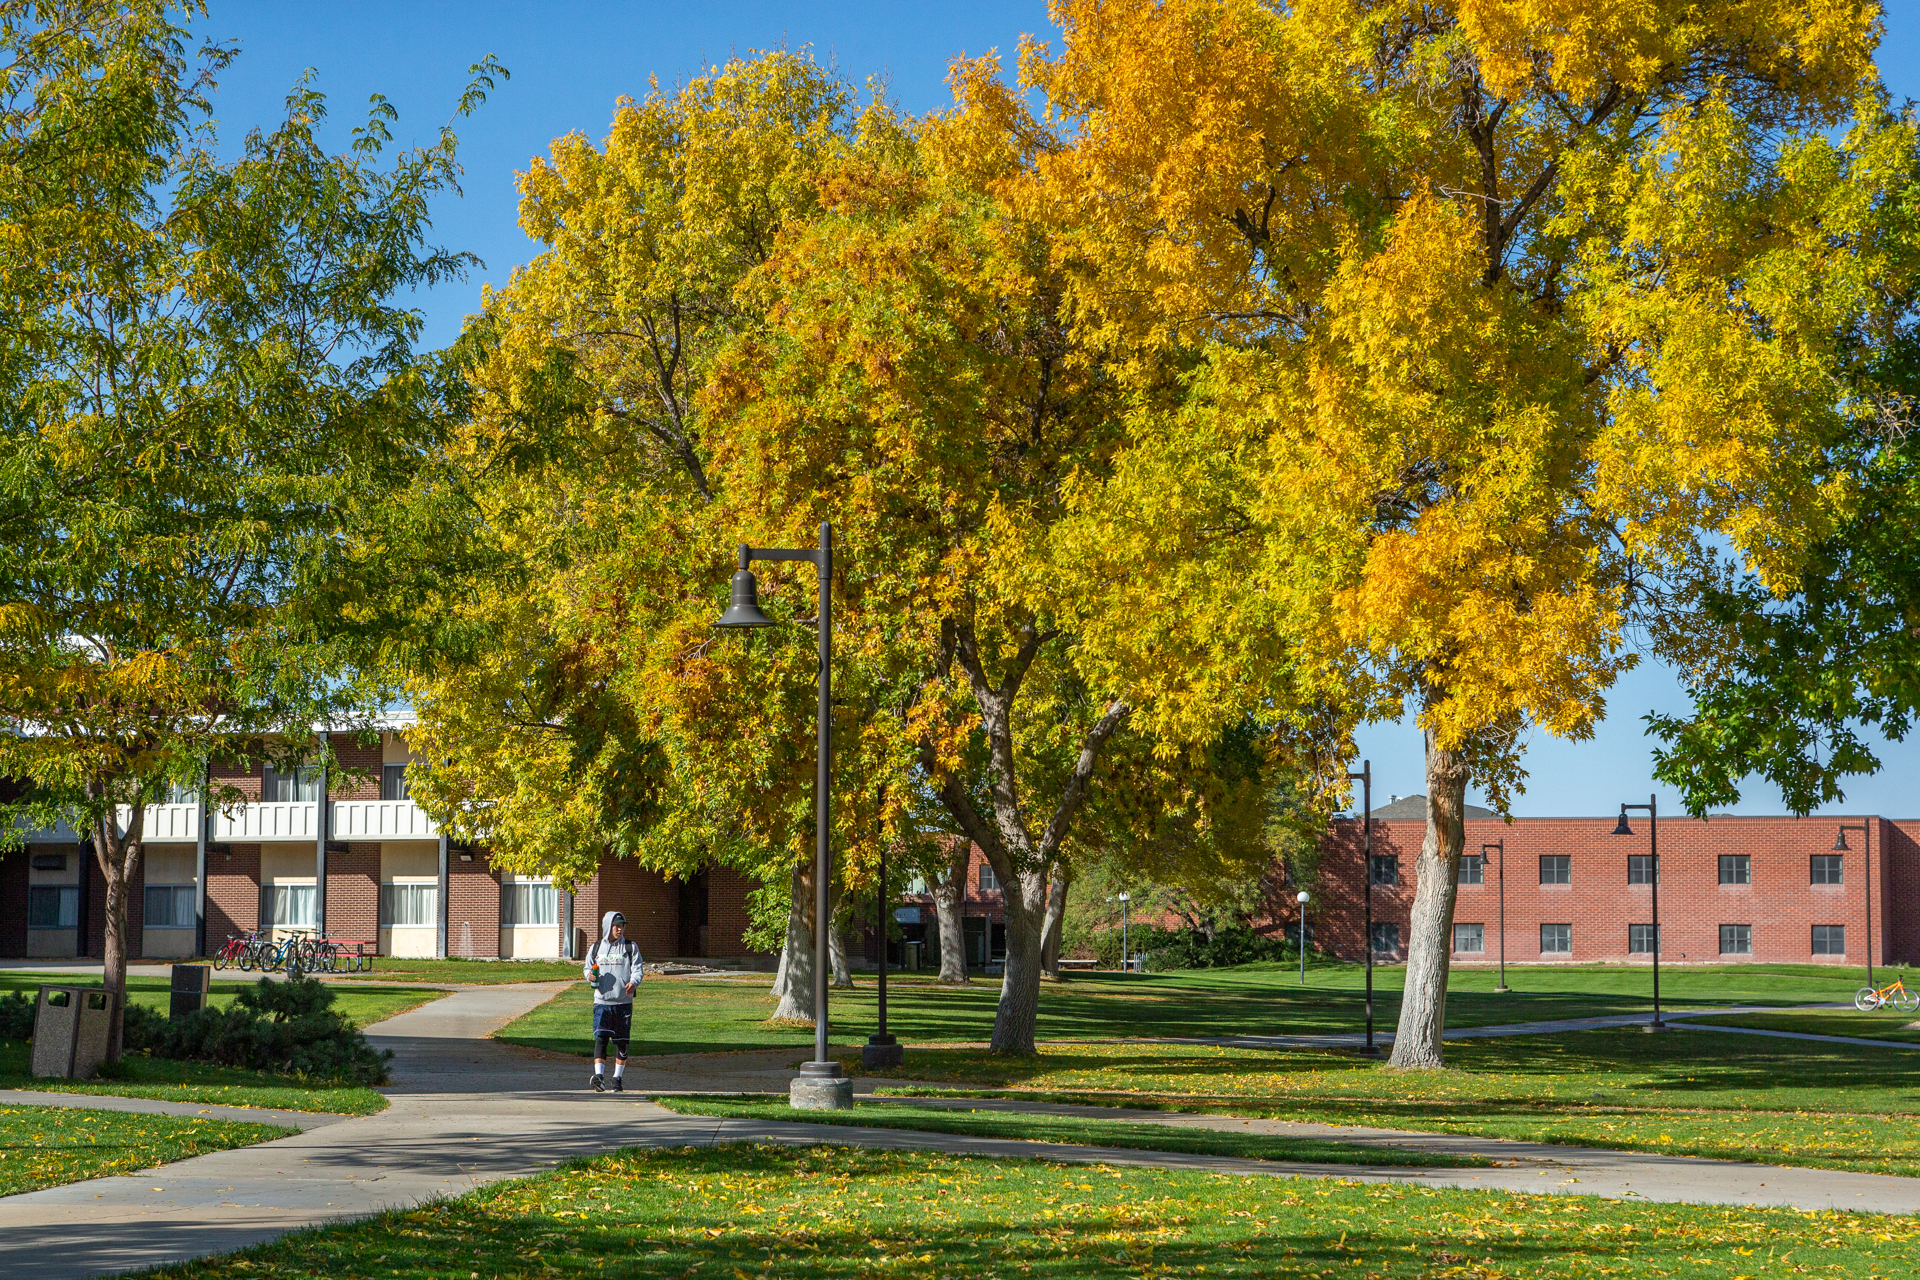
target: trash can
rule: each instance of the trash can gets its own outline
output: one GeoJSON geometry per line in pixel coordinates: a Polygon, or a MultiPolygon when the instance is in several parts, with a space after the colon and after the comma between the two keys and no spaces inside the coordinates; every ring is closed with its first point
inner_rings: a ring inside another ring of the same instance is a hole
{"type": "Polygon", "coordinates": [[[903,970],[915,972],[921,971],[924,943],[913,940],[903,941],[903,970]]]}
{"type": "Polygon", "coordinates": [[[32,1072],[37,1077],[91,1078],[105,1059],[114,1003],[105,990],[98,987],[42,985],[39,990],[32,1054],[32,1072]]]}
{"type": "Polygon", "coordinates": [[[212,972],[211,967],[203,965],[173,965],[171,969],[170,1000],[169,1013],[171,1019],[180,1019],[208,1005],[212,972]]]}

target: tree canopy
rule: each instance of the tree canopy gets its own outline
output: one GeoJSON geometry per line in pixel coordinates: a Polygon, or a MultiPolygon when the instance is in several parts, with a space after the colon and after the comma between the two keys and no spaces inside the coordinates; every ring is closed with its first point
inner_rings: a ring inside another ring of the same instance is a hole
{"type": "MultiPolygon", "coordinates": [[[[0,809],[0,837],[15,838],[14,819],[68,820],[90,840],[107,884],[107,985],[123,987],[127,884],[140,863],[144,809],[172,782],[199,786],[207,760],[312,746],[316,724],[364,722],[379,706],[378,684],[364,679],[379,639],[353,616],[352,545],[418,464],[445,415],[436,367],[413,352],[421,320],[395,296],[460,274],[472,259],[425,244],[427,201],[455,185],[454,134],[384,161],[393,111],[378,98],[345,154],[329,154],[318,139],[326,101],[309,83],[297,84],[274,131],[248,133],[235,160],[221,160],[204,117],[229,50],[205,49],[196,64],[166,6],[0,4],[0,333],[0,773],[27,789],[0,809]]],[[[501,69],[483,64],[459,112],[475,108],[501,69]]]]}

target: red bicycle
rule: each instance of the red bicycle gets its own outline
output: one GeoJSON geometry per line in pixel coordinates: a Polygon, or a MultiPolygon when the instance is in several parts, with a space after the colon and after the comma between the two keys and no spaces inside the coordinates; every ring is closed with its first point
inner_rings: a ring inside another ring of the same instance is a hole
{"type": "Polygon", "coordinates": [[[213,966],[217,969],[225,969],[229,966],[252,967],[243,963],[246,953],[260,938],[260,934],[256,931],[245,935],[229,935],[224,944],[213,960],[213,966]]]}

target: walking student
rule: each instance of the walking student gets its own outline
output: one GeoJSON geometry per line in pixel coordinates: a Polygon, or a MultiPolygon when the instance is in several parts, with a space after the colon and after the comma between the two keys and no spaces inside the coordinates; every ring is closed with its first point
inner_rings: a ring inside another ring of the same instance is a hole
{"type": "Polygon", "coordinates": [[[608,911],[603,917],[601,938],[590,948],[582,974],[594,988],[594,1064],[590,1087],[597,1092],[605,1092],[605,1060],[609,1040],[614,1048],[613,1092],[624,1092],[622,1078],[628,1054],[635,991],[643,978],[643,959],[637,945],[624,937],[625,917],[618,911],[608,911]]]}

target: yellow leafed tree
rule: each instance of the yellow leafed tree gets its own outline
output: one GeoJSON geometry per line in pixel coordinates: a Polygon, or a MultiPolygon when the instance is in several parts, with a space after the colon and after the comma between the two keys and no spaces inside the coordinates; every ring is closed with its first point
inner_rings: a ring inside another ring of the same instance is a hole
{"type": "MultiPolygon", "coordinates": [[[[1006,187],[1016,207],[1053,230],[1075,325],[1145,386],[1179,380],[1180,402],[1155,408],[1108,479],[1081,486],[1055,540],[1089,581],[1130,580],[1210,672],[1238,672],[1234,696],[1260,706],[1281,678],[1303,704],[1336,707],[1335,722],[1419,711],[1429,795],[1395,1064],[1440,1066],[1454,890],[1469,780],[1506,805],[1529,727],[1580,738],[1605,711],[1604,691],[1634,660],[1628,629],[1642,626],[1657,651],[1684,663],[1702,643],[1687,601],[1728,551],[1779,591],[1791,589],[1801,554],[1848,505],[1849,486],[1822,468],[1825,444],[1855,427],[1838,378],[1837,335],[1885,305],[1877,258],[1860,250],[1875,206],[1913,149],[1909,126],[1886,115],[1873,64],[1879,6],[1859,0],[1678,4],[1200,0],[1069,0],[1054,7],[1061,47],[1028,44],[1021,73],[1047,100],[1061,138],[1006,187]],[[1260,663],[1262,627],[1285,638],[1290,660],[1276,677],[1260,663]]],[[[1111,630],[1090,659],[1122,670],[1155,662],[1148,629],[1111,630]]],[[[1162,714],[1195,714],[1212,690],[1194,684],[1162,714]]]]}

